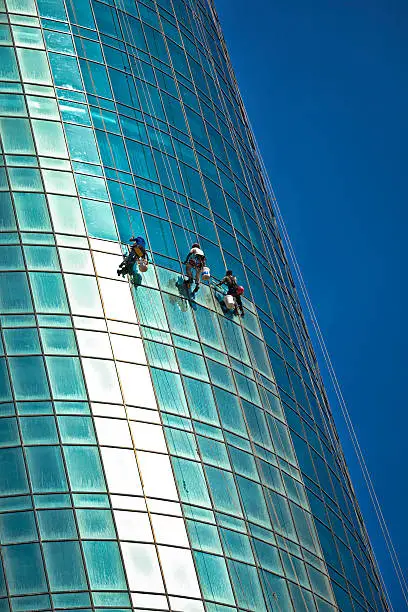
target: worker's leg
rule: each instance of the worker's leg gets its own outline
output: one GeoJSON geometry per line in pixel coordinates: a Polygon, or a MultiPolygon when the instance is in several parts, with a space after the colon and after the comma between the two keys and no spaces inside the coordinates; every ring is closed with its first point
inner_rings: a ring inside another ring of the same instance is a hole
{"type": "Polygon", "coordinates": [[[189,263],[187,263],[186,266],[186,274],[188,278],[187,282],[189,283],[187,284],[191,284],[193,280],[193,266],[189,263]]]}
{"type": "Polygon", "coordinates": [[[126,257],[120,265],[120,269],[122,269],[122,273],[126,274],[130,273],[133,265],[135,263],[136,257],[133,251],[131,251],[126,257]]]}
{"type": "Polygon", "coordinates": [[[240,310],[241,315],[244,316],[244,311],[242,302],[241,295],[235,295],[235,299],[238,306],[240,310]]]}
{"type": "Polygon", "coordinates": [[[196,293],[199,289],[200,282],[202,270],[202,267],[198,266],[196,266],[195,271],[195,284],[194,293],[196,293]]]}

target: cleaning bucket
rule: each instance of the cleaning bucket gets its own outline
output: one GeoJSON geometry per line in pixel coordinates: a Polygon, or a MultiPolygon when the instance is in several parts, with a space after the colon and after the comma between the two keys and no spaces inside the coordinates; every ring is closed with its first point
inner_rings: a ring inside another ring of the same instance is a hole
{"type": "Polygon", "coordinates": [[[233,296],[227,294],[227,295],[224,296],[224,303],[228,310],[231,310],[235,308],[235,301],[233,296]]]}
{"type": "Polygon", "coordinates": [[[146,272],[148,268],[148,262],[144,259],[140,260],[139,259],[138,265],[139,271],[142,273],[146,272]]]}
{"type": "Polygon", "coordinates": [[[206,266],[203,269],[201,276],[202,280],[205,281],[209,280],[210,278],[210,268],[206,266]]]}

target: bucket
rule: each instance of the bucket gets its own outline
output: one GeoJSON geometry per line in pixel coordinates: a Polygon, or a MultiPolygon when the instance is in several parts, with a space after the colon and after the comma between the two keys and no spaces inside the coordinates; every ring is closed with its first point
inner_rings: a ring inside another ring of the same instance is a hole
{"type": "Polygon", "coordinates": [[[140,260],[139,259],[138,265],[139,271],[142,273],[146,272],[148,268],[148,262],[144,259],[140,260]]]}
{"type": "Polygon", "coordinates": [[[237,295],[241,295],[244,294],[244,287],[242,286],[238,286],[236,289],[236,293],[237,295]]]}
{"type": "Polygon", "coordinates": [[[202,272],[201,277],[203,281],[206,281],[210,279],[210,268],[206,266],[207,267],[204,267],[202,272]]]}
{"type": "Polygon", "coordinates": [[[223,299],[224,299],[225,306],[226,306],[228,310],[231,310],[235,308],[235,301],[233,296],[226,294],[228,295],[225,295],[223,299]]]}

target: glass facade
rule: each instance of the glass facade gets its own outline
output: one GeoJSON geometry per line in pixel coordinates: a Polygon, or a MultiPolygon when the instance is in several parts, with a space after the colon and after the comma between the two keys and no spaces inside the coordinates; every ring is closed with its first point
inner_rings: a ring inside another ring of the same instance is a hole
{"type": "Polygon", "coordinates": [[[0,0],[0,318],[1,324],[0,425],[0,611],[97,610],[101,611],[154,610],[227,612],[233,610],[387,610],[374,558],[355,498],[268,196],[213,5],[201,0],[0,0]],[[222,294],[204,284],[192,301],[183,286],[183,262],[191,244],[199,240],[216,281],[231,267],[245,289],[244,318],[222,311],[222,294]],[[116,270],[131,235],[145,235],[151,263],[143,277],[117,278],[116,270]]]}

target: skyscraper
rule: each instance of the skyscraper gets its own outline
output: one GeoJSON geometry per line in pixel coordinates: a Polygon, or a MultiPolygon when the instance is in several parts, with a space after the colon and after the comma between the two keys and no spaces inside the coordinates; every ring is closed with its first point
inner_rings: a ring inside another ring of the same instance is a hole
{"type": "Polygon", "coordinates": [[[266,186],[213,5],[203,0],[0,0],[0,82],[1,204],[0,311],[2,351],[0,395],[0,611],[23,612],[57,610],[93,611],[155,610],[227,612],[233,610],[387,610],[379,575],[351,484],[320,375],[276,225],[266,186]],[[194,241],[205,251],[212,278],[192,297],[183,281],[183,262],[194,241]],[[144,236],[151,261],[147,272],[122,278],[115,273],[131,236],[144,236]],[[244,318],[224,308],[222,288],[215,288],[228,267],[244,287],[244,318]]]}

